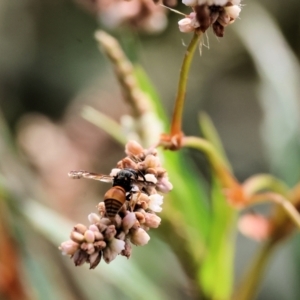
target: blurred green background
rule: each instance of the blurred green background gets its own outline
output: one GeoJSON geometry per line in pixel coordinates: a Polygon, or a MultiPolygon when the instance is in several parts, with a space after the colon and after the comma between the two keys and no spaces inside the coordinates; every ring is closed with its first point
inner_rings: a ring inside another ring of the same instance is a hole
{"type": "MultiPolygon", "coordinates": [[[[2,1],[0,6],[0,105],[2,116],[9,128],[12,140],[7,139],[5,124],[2,129],[0,156],[1,178],[20,202],[30,197],[40,200],[58,214],[76,222],[87,223],[86,215],[93,210],[107,188],[105,184],[87,182],[73,183],[66,175],[71,169],[84,169],[108,174],[123,154],[123,149],[101,130],[81,118],[80,113],[82,105],[90,105],[117,120],[129,110],[123,101],[117,81],[106,57],[99,52],[93,36],[98,27],[104,29],[95,16],[71,0],[38,0],[2,1]]],[[[300,2],[295,0],[288,0],[283,3],[269,0],[257,1],[244,1],[240,19],[226,29],[224,39],[215,38],[210,30],[204,40],[205,46],[195,55],[189,80],[187,98],[184,114],[184,130],[186,135],[198,135],[198,113],[203,110],[210,115],[219,133],[237,178],[241,181],[254,174],[269,172],[284,180],[292,187],[300,178],[299,132],[300,78],[299,58],[300,54],[300,2]]],[[[48,234],[46,228],[39,231],[39,222],[51,223],[62,241],[68,238],[69,224],[62,224],[46,211],[44,216],[37,207],[28,205],[26,214],[37,214],[40,219],[32,227],[23,220],[17,220],[16,214],[2,210],[1,217],[13,232],[13,237],[19,241],[21,283],[28,287],[29,299],[140,299],[144,283],[153,294],[145,295],[145,299],[195,299],[189,288],[189,279],[167,243],[161,240],[158,232],[151,232],[151,242],[146,247],[134,249],[132,258],[128,261],[120,257],[110,265],[100,264],[96,271],[88,271],[85,267],[77,268],[57,250],[59,239],[48,234]],[[128,278],[143,278],[138,272],[146,275],[148,282],[137,281],[137,291],[126,289],[128,278]],[[138,271],[132,274],[128,264],[138,264],[138,271]]],[[[168,12],[168,29],[153,35],[139,33],[137,29],[122,28],[112,31],[124,48],[127,55],[144,68],[162,100],[168,116],[172,113],[179,71],[185,48],[191,37],[178,31],[177,23],[181,16],[168,12]]],[[[300,298],[299,280],[300,274],[299,237],[295,236],[279,247],[272,258],[257,299],[292,300],[300,298]]],[[[236,277],[241,275],[259,244],[239,235],[235,259],[236,277]]],[[[187,152],[200,173],[209,178],[205,159],[196,152],[187,152]]],[[[188,13],[188,7],[180,5],[175,8],[188,13]]],[[[168,230],[162,225],[157,231],[168,230]]]]}

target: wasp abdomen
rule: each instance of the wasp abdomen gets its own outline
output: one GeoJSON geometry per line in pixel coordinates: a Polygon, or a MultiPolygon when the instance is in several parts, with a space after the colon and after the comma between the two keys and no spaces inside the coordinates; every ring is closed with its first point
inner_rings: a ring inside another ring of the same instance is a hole
{"type": "Polygon", "coordinates": [[[114,186],[106,192],[104,196],[104,200],[106,212],[107,217],[112,218],[117,214],[126,200],[126,194],[125,189],[119,186],[114,186]]]}

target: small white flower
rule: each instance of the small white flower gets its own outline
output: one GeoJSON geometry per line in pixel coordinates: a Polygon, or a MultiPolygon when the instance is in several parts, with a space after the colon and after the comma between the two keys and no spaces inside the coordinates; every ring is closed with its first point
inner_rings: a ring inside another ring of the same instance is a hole
{"type": "Polygon", "coordinates": [[[123,219],[122,222],[122,226],[125,233],[127,234],[130,228],[135,224],[137,220],[134,212],[132,212],[128,213],[123,219]]]}
{"type": "Polygon", "coordinates": [[[167,177],[162,177],[164,178],[160,179],[156,186],[159,191],[163,193],[167,193],[173,189],[173,185],[172,184],[168,179],[167,177]]]}
{"type": "Polygon", "coordinates": [[[234,5],[239,5],[241,1],[242,0],[231,0],[230,2],[234,5]]]}
{"type": "Polygon", "coordinates": [[[125,247],[125,242],[121,240],[114,238],[113,238],[109,244],[103,251],[103,257],[106,263],[109,263],[116,258],[117,255],[121,253],[122,249],[123,251],[125,247]]]}
{"type": "Polygon", "coordinates": [[[192,20],[189,18],[186,18],[182,19],[178,22],[179,28],[180,31],[184,33],[192,32],[196,29],[190,24],[192,24],[192,20]]]}
{"type": "Polygon", "coordinates": [[[73,255],[79,247],[79,244],[71,240],[67,240],[69,241],[66,241],[62,243],[61,244],[59,248],[62,252],[63,255],[73,255]]]}
{"type": "Polygon", "coordinates": [[[163,209],[159,206],[163,204],[163,196],[158,194],[154,194],[149,196],[149,201],[148,205],[149,209],[155,212],[161,212],[162,210],[163,209]]]}
{"type": "Polygon", "coordinates": [[[115,176],[122,170],[118,168],[117,168],[113,168],[110,173],[110,176],[115,176]]]}
{"type": "Polygon", "coordinates": [[[187,32],[191,32],[193,31],[200,26],[200,25],[197,19],[196,14],[197,13],[193,12],[185,18],[181,20],[178,22],[179,28],[180,31],[185,33],[187,32]]]}
{"type": "Polygon", "coordinates": [[[240,6],[236,5],[232,5],[234,6],[230,6],[224,7],[224,8],[226,12],[230,17],[231,18],[235,20],[239,15],[241,11],[241,10],[240,6]]]}
{"type": "Polygon", "coordinates": [[[143,246],[143,245],[147,244],[150,239],[150,237],[146,232],[144,229],[140,228],[136,229],[131,231],[130,241],[135,245],[139,246],[143,246]]]}
{"type": "Polygon", "coordinates": [[[95,236],[93,231],[91,230],[87,230],[84,235],[85,241],[89,243],[93,243],[95,240],[95,236]]]}
{"type": "Polygon", "coordinates": [[[209,6],[215,5],[218,6],[223,6],[229,1],[227,0],[198,0],[197,3],[198,1],[198,5],[203,5],[205,4],[209,6]]]}
{"type": "Polygon", "coordinates": [[[161,221],[161,218],[155,214],[149,213],[145,213],[145,221],[144,225],[151,228],[156,228],[160,225],[161,221]]]}
{"type": "Polygon", "coordinates": [[[110,242],[109,247],[110,247],[112,251],[116,252],[117,254],[121,253],[122,249],[123,250],[125,246],[125,242],[121,240],[115,238],[110,242]]]}
{"type": "Polygon", "coordinates": [[[88,215],[88,219],[91,224],[95,224],[100,221],[100,217],[95,213],[91,213],[88,215]]]}
{"type": "Polygon", "coordinates": [[[138,186],[136,185],[132,185],[131,192],[136,193],[140,191],[138,186]]]}
{"type": "Polygon", "coordinates": [[[146,173],[145,178],[147,182],[152,182],[154,184],[158,183],[157,182],[157,178],[152,174],[147,174],[146,173]]]}
{"type": "Polygon", "coordinates": [[[197,5],[198,4],[198,0],[182,0],[182,3],[186,5],[187,6],[192,6],[192,7],[197,5]]]}

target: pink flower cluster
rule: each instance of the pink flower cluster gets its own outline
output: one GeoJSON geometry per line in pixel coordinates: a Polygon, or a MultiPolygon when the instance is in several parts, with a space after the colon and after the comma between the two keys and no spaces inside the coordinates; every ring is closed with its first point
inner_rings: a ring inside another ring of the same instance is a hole
{"type": "Polygon", "coordinates": [[[91,269],[95,268],[100,262],[102,257],[106,263],[110,263],[118,254],[130,258],[132,245],[142,246],[148,243],[150,237],[147,232],[151,228],[156,228],[160,225],[161,219],[156,213],[162,211],[163,196],[157,192],[167,193],[172,189],[172,185],[169,181],[166,170],[162,167],[155,148],[145,149],[133,140],[127,143],[125,150],[127,156],[117,163],[117,168],[112,169],[110,176],[114,177],[123,169],[129,169],[141,174],[142,180],[132,184],[132,193],[130,193],[130,199],[124,203],[116,215],[112,218],[107,218],[106,211],[105,202],[100,202],[97,207],[98,209],[98,214],[94,213],[89,214],[88,218],[90,225],[77,224],[73,229],[70,235],[70,240],[63,242],[59,248],[63,254],[71,256],[76,266],[89,263],[91,269]]]}

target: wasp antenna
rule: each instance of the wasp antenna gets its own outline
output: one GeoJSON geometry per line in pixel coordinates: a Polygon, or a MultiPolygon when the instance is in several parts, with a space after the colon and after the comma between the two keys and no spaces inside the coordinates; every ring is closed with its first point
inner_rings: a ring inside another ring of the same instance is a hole
{"type": "Polygon", "coordinates": [[[176,10],[164,5],[165,4],[159,4],[159,5],[168,9],[173,12],[181,15],[185,16],[187,15],[183,13],[177,10],[176,10]]]}

